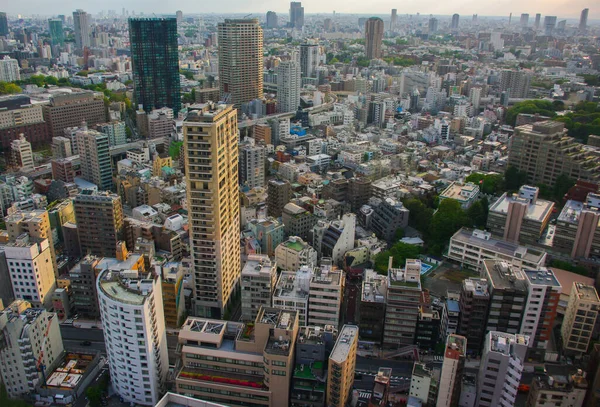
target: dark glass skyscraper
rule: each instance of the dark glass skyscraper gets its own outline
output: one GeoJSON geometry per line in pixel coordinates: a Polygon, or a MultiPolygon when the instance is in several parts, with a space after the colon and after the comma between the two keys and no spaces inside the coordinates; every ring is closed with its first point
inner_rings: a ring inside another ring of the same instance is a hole
{"type": "Polygon", "coordinates": [[[156,108],[168,107],[173,109],[176,116],[181,107],[180,82],[178,60],[177,27],[177,20],[173,18],[129,18],[129,27],[132,67],[134,84],[135,104],[143,105],[143,109],[148,112],[156,108]]]}
{"type": "Polygon", "coordinates": [[[8,31],[8,27],[7,16],[5,12],[0,12],[0,36],[4,36],[8,35],[9,29],[8,31]]]}
{"type": "Polygon", "coordinates": [[[51,37],[52,45],[56,45],[63,46],[64,44],[64,37],[63,24],[61,19],[48,19],[49,29],[50,35],[51,37]]]}

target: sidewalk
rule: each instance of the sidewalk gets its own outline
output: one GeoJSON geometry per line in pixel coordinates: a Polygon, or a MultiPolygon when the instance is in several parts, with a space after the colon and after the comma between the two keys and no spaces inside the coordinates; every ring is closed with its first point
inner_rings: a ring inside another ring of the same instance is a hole
{"type": "Polygon", "coordinates": [[[66,326],[71,325],[76,328],[91,329],[103,329],[101,320],[88,320],[77,318],[79,319],[67,319],[61,323],[66,326]]]}

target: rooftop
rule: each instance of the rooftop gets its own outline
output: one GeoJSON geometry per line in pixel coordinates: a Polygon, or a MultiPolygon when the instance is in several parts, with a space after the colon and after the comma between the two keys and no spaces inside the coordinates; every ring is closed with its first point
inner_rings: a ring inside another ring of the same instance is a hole
{"type": "Polygon", "coordinates": [[[278,280],[273,297],[296,299],[307,301],[310,287],[310,279],[312,275],[312,269],[308,266],[302,266],[297,272],[287,271],[282,272],[278,280]]]}
{"type": "Polygon", "coordinates": [[[309,245],[299,237],[294,236],[290,236],[287,241],[283,242],[282,244],[286,247],[295,251],[299,252],[301,251],[309,245]]]}
{"type": "Polygon", "coordinates": [[[538,270],[523,270],[523,272],[531,284],[536,285],[543,285],[560,288],[561,287],[560,283],[554,274],[554,272],[550,269],[544,267],[538,270]]]}
{"type": "Polygon", "coordinates": [[[385,303],[385,299],[387,294],[387,280],[386,276],[380,275],[373,270],[367,269],[365,272],[365,276],[363,280],[362,287],[362,295],[361,300],[364,302],[370,302],[385,303]]]}
{"type": "Polygon", "coordinates": [[[446,356],[448,356],[448,351],[452,350],[458,352],[463,357],[466,353],[466,338],[459,335],[451,334],[447,337],[446,344],[446,356]]]}
{"type": "Polygon", "coordinates": [[[330,355],[330,359],[337,363],[343,363],[347,358],[352,347],[354,342],[358,340],[358,335],[359,327],[352,325],[344,325],[339,335],[335,345],[330,355]]]}
{"type": "Polygon", "coordinates": [[[489,349],[494,352],[500,353],[507,356],[511,354],[511,348],[513,344],[528,346],[529,344],[529,337],[525,335],[505,333],[503,332],[491,331],[489,337],[489,349]]]}
{"type": "Polygon", "coordinates": [[[600,303],[600,298],[599,300],[598,294],[596,290],[593,286],[584,284],[583,283],[575,282],[574,285],[577,294],[580,300],[583,300],[593,302],[600,303]]]}
{"type": "Polygon", "coordinates": [[[494,212],[506,214],[508,211],[510,203],[522,203],[527,205],[527,211],[525,215],[525,219],[538,222],[542,222],[552,211],[554,207],[554,202],[538,199],[532,203],[527,199],[515,194],[508,196],[505,192],[489,209],[490,212],[494,212]]]}
{"type": "Polygon", "coordinates": [[[487,280],[483,279],[470,278],[463,280],[463,289],[466,291],[471,291],[474,295],[479,296],[484,296],[489,297],[488,284],[487,280]]]}
{"type": "Polygon", "coordinates": [[[247,260],[242,270],[242,276],[251,276],[270,275],[276,271],[275,263],[272,263],[268,255],[249,255],[247,260]]]}
{"type": "Polygon", "coordinates": [[[450,312],[459,313],[460,311],[459,302],[455,300],[448,299],[446,302],[446,306],[449,313],[450,312]]]}
{"type": "Polygon", "coordinates": [[[116,301],[134,305],[142,305],[147,297],[153,290],[154,279],[151,273],[148,273],[144,276],[140,276],[136,270],[114,271],[105,268],[99,275],[99,285],[102,291],[109,297],[116,301]]]}
{"type": "Polygon", "coordinates": [[[476,196],[479,192],[479,187],[472,183],[467,183],[463,185],[456,183],[451,183],[440,195],[441,199],[442,198],[454,199],[458,201],[466,201],[476,196]]]}
{"type": "Polygon", "coordinates": [[[511,289],[523,292],[528,292],[525,274],[519,269],[504,261],[486,260],[484,262],[484,267],[488,276],[488,279],[495,290],[502,290],[511,289]]]}

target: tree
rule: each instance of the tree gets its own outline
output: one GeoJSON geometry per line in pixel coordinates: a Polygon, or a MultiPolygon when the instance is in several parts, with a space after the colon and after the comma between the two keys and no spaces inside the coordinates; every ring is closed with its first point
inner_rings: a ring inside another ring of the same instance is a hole
{"type": "Polygon", "coordinates": [[[382,252],[376,255],[374,269],[380,274],[387,274],[389,262],[389,258],[393,257],[392,267],[400,267],[404,266],[406,259],[417,258],[420,254],[420,247],[402,242],[398,242],[388,250],[382,252]]]}
{"type": "Polygon", "coordinates": [[[492,174],[486,175],[478,173],[473,173],[464,180],[467,182],[471,182],[477,185],[479,185],[481,192],[492,195],[497,194],[504,190],[504,180],[502,176],[498,174],[492,174]]]}
{"type": "Polygon", "coordinates": [[[548,101],[542,100],[525,100],[525,101],[517,103],[507,110],[506,115],[505,122],[513,127],[515,125],[517,116],[521,113],[530,114],[539,114],[543,116],[547,116],[552,118],[556,117],[556,114],[553,103],[548,101]]]}
{"type": "Polygon", "coordinates": [[[21,93],[22,89],[17,85],[13,83],[9,82],[0,82],[0,95],[5,95],[21,93]]]}
{"type": "Polygon", "coordinates": [[[509,166],[504,174],[504,188],[509,191],[516,191],[523,185],[527,183],[527,172],[521,171],[517,168],[513,166],[509,166]]]}
{"type": "Polygon", "coordinates": [[[426,235],[429,231],[431,220],[433,216],[433,209],[426,206],[421,200],[414,198],[410,198],[403,201],[404,206],[409,210],[409,225],[416,229],[424,235],[426,235]]]}
{"type": "Polygon", "coordinates": [[[92,407],[99,407],[103,404],[101,404],[102,398],[102,389],[98,386],[91,386],[86,389],[86,396],[89,402],[89,406],[92,407]]]}
{"type": "Polygon", "coordinates": [[[563,197],[569,190],[569,189],[575,185],[576,181],[568,176],[567,174],[561,173],[557,178],[554,185],[553,192],[554,198],[558,201],[562,201],[563,197]]]}
{"type": "Polygon", "coordinates": [[[488,209],[487,207],[488,203],[486,198],[475,202],[467,209],[467,213],[468,219],[472,222],[473,226],[481,229],[485,227],[487,223],[487,219],[488,209]]]}
{"type": "Polygon", "coordinates": [[[444,199],[441,202],[437,211],[433,216],[431,221],[429,234],[431,243],[430,250],[433,254],[440,254],[451,237],[461,228],[465,226],[469,226],[471,222],[469,218],[461,206],[459,202],[453,199],[444,199]]]}

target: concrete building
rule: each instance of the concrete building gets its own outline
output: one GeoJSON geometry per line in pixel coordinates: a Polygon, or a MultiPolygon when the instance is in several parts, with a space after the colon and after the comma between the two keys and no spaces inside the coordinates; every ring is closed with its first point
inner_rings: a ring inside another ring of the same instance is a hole
{"type": "Polygon", "coordinates": [[[294,112],[298,109],[300,102],[301,76],[301,67],[297,60],[281,61],[276,69],[277,77],[277,110],[279,113],[294,112]]]}
{"type": "Polygon", "coordinates": [[[467,209],[478,199],[480,190],[478,185],[471,183],[467,183],[463,185],[453,182],[439,195],[440,202],[444,199],[452,199],[458,201],[463,209],[467,209]]]}
{"type": "Polygon", "coordinates": [[[259,57],[263,54],[263,32],[257,19],[225,19],[226,20],[218,25],[219,63],[219,81],[221,100],[233,104],[236,108],[255,99],[260,99],[263,95],[263,58],[259,57]]]}
{"type": "Polygon", "coordinates": [[[98,305],[98,300],[96,280],[100,270],[101,258],[91,255],[87,255],[69,271],[69,275],[72,304],[75,311],[83,317],[96,319],[100,317],[100,311],[98,305]]]}
{"type": "Polygon", "coordinates": [[[490,300],[490,296],[487,280],[482,278],[470,278],[463,280],[459,299],[460,315],[457,333],[463,336],[467,339],[467,352],[474,354],[479,354],[481,350],[486,331],[486,325],[490,300]]]}
{"type": "Polygon", "coordinates": [[[91,46],[91,28],[90,24],[91,16],[83,10],[79,9],[73,12],[73,19],[75,34],[75,45],[78,50],[82,50],[91,46]]]}
{"type": "Polygon", "coordinates": [[[254,321],[261,307],[271,307],[273,294],[275,288],[277,277],[277,264],[271,261],[268,255],[249,255],[241,273],[241,294],[242,304],[241,321],[254,321]]]}
{"type": "Polygon", "coordinates": [[[447,258],[458,262],[462,265],[477,270],[482,270],[484,261],[487,260],[495,260],[504,261],[515,267],[537,269],[545,265],[546,257],[546,252],[532,249],[502,240],[492,238],[491,233],[476,229],[462,228],[451,237],[447,258]]]}
{"type": "Polygon", "coordinates": [[[523,272],[516,267],[512,266],[506,262],[500,261],[486,260],[484,263],[484,274],[488,282],[488,289],[490,293],[490,304],[487,322],[487,330],[516,334],[519,333],[525,309],[528,293],[527,281],[523,272]]]}
{"type": "Polygon", "coordinates": [[[308,241],[310,233],[317,222],[317,218],[304,208],[292,202],[288,202],[283,208],[282,213],[282,219],[286,236],[298,236],[308,241]]]}
{"type": "Polygon", "coordinates": [[[58,273],[54,270],[50,248],[48,239],[38,239],[30,237],[28,234],[24,233],[8,244],[4,248],[5,255],[13,291],[15,298],[26,300],[35,308],[46,308],[51,309],[51,298],[56,286],[56,276],[58,273]]]}
{"type": "Polygon", "coordinates": [[[457,405],[458,401],[460,397],[461,381],[464,366],[466,351],[466,338],[459,335],[452,334],[447,337],[445,350],[439,384],[438,396],[436,406],[439,407],[448,407],[457,405]]]}
{"type": "Polygon", "coordinates": [[[10,145],[11,155],[11,160],[12,166],[18,170],[27,172],[33,170],[34,168],[33,152],[31,147],[31,143],[28,142],[23,134],[21,134],[18,139],[13,140],[10,145]]]}
{"type": "Polygon", "coordinates": [[[529,342],[530,352],[527,357],[536,357],[542,360],[550,342],[559,304],[562,288],[552,269],[542,268],[538,270],[522,270],[527,282],[528,294],[520,330],[520,334],[530,337],[529,342]]]}
{"type": "Polygon", "coordinates": [[[0,59],[0,81],[5,82],[14,82],[20,80],[20,71],[19,64],[18,60],[10,58],[9,56],[5,55],[4,58],[0,59]]]}
{"type": "Polygon", "coordinates": [[[433,405],[435,402],[437,393],[438,383],[432,370],[428,369],[425,364],[416,362],[418,363],[414,363],[411,378],[409,394],[409,397],[413,397],[419,400],[423,406],[433,405]]]}
{"type": "Polygon", "coordinates": [[[321,61],[321,47],[317,43],[311,42],[305,42],[300,45],[300,58],[301,76],[304,78],[317,78],[317,69],[321,61]]]}
{"type": "Polygon", "coordinates": [[[501,71],[500,86],[501,91],[507,91],[510,98],[527,98],[528,96],[531,78],[530,74],[524,71],[510,70],[506,69],[501,71]]]}
{"type": "Polygon", "coordinates": [[[307,326],[308,318],[308,311],[310,284],[314,270],[311,266],[302,266],[296,271],[282,271],[278,279],[273,296],[273,307],[286,310],[298,312],[299,326],[307,326]]]}
{"type": "Polygon", "coordinates": [[[51,372],[61,357],[64,349],[57,315],[42,309],[32,309],[30,304],[23,300],[16,300],[5,308],[0,314],[0,332],[2,332],[2,339],[0,347],[0,373],[9,398],[18,399],[33,393],[43,384],[43,372],[51,372]]]}
{"type": "Polygon", "coordinates": [[[508,193],[504,193],[489,209],[487,224],[487,228],[495,235],[501,236],[504,240],[515,243],[530,244],[536,244],[543,234],[552,217],[554,206],[554,202],[543,200],[538,198],[540,188],[527,185],[523,185],[519,190],[518,194],[509,195],[508,193]]]}
{"type": "Polygon", "coordinates": [[[319,220],[312,230],[313,240],[313,246],[317,252],[319,258],[331,258],[334,265],[341,265],[344,256],[346,252],[354,248],[354,244],[356,227],[356,216],[350,212],[342,216],[342,219],[329,222],[321,220],[319,220]]]}
{"type": "Polygon", "coordinates": [[[409,216],[409,210],[403,206],[401,201],[388,197],[381,200],[373,197],[369,202],[369,206],[373,208],[370,226],[373,231],[379,238],[391,242],[396,241],[396,234],[399,229],[403,229],[408,226],[409,216]]]}
{"type": "Polygon", "coordinates": [[[323,326],[331,325],[335,327],[339,325],[341,313],[341,308],[345,284],[345,274],[340,270],[333,270],[331,259],[322,258],[320,268],[315,268],[309,284],[309,299],[308,322],[309,326],[323,326]]]}
{"type": "Polygon", "coordinates": [[[600,257],[600,211],[600,194],[592,193],[588,193],[585,203],[572,200],[567,201],[560,214],[557,219],[553,243],[553,248],[568,254],[573,258],[579,258],[600,257]]]}
{"type": "Polygon", "coordinates": [[[231,405],[247,405],[275,407],[289,405],[290,384],[293,372],[294,353],[299,329],[297,313],[268,307],[260,309],[254,324],[205,319],[192,317],[188,318],[179,333],[179,345],[182,349],[181,358],[181,370],[176,373],[176,388],[179,393],[210,401],[221,402],[231,405]]]}
{"type": "Polygon", "coordinates": [[[290,2],[290,16],[289,23],[292,28],[298,30],[302,30],[304,25],[304,7],[302,7],[301,2],[290,2]]]}
{"type": "Polygon", "coordinates": [[[184,268],[180,262],[169,262],[157,267],[156,265],[156,269],[161,271],[161,277],[163,304],[165,324],[166,328],[178,328],[182,322],[182,319],[185,314],[184,275],[184,268]]]}
{"type": "MultiPolygon", "coordinates": [[[[111,380],[114,390],[127,402],[143,405],[154,406],[164,393],[167,374],[169,366],[163,305],[161,276],[133,269],[113,270],[109,268],[100,272],[97,282],[97,290],[108,359],[111,369],[111,380]]],[[[116,260],[125,260],[118,255],[116,260]]]]}
{"type": "Polygon", "coordinates": [[[534,377],[533,382],[527,400],[526,407],[567,407],[571,406],[576,407],[583,406],[586,393],[588,389],[588,382],[580,371],[575,372],[568,366],[552,366],[547,365],[548,375],[534,377]]]}
{"type": "Polygon", "coordinates": [[[109,139],[109,143],[111,147],[121,145],[127,143],[126,125],[124,121],[112,121],[107,123],[101,123],[96,125],[96,128],[98,131],[107,135],[109,139]]]}
{"type": "Polygon", "coordinates": [[[266,15],[266,28],[272,29],[278,27],[278,17],[275,11],[268,11],[266,15]]]}
{"type": "Polygon", "coordinates": [[[383,336],[387,291],[387,277],[380,275],[373,270],[365,269],[362,283],[361,298],[358,308],[358,320],[359,332],[361,340],[373,341],[377,343],[381,343],[383,336]]]}
{"type": "Polygon", "coordinates": [[[69,157],[73,155],[71,144],[71,139],[61,136],[57,136],[52,138],[52,154],[53,158],[58,159],[64,159],[69,157]]]}
{"type": "Polygon", "coordinates": [[[51,96],[50,103],[43,105],[43,117],[47,124],[49,137],[61,136],[65,135],[65,129],[81,125],[83,120],[91,127],[98,123],[102,123],[106,122],[106,109],[104,103],[104,94],[78,90],[72,90],[72,92],[66,93],[56,93],[51,96]]]}
{"type": "Polygon", "coordinates": [[[292,197],[292,191],[290,181],[284,180],[273,179],[268,182],[267,188],[268,192],[267,205],[267,211],[268,215],[277,218],[282,217],[283,208],[288,204],[292,197]]]}
{"type": "Polygon", "coordinates": [[[382,44],[384,29],[384,23],[382,19],[377,17],[372,17],[366,20],[365,27],[365,52],[366,56],[369,60],[373,59],[382,58],[383,55],[382,50],[382,44]]]}
{"type": "Polygon", "coordinates": [[[277,246],[275,250],[275,257],[278,267],[283,270],[298,270],[301,266],[306,265],[313,267],[317,264],[317,253],[310,245],[300,238],[296,236],[290,236],[287,241],[284,242],[277,246]]]}
{"type": "Polygon", "coordinates": [[[96,185],[100,191],[110,191],[113,187],[113,178],[111,161],[109,137],[105,134],[94,130],[88,130],[86,125],[76,133],[77,147],[80,157],[82,178],[96,185]]]}
{"type": "Polygon", "coordinates": [[[238,170],[237,110],[230,105],[203,104],[191,106],[184,124],[187,200],[189,209],[190,242],[195,280],[194,294],[196,315],[217,318],[221,318],[239,281],[241,270],[239,235],[240,212],[238,170]]]}
{"type": "Polygon", "coordinates": [[[259,244],[261,253],[273,257],[275,256],[275,250],[284,240],[284,227],[283,223],[273,218],[268,218],[266,219],[252,219],[247,226],[252,232],[259,244]]]}
{"type": "Polygon", "coordinates": [[[249,139],[240,145],[239,150],[239,183],[248,188],[264,187],[265,181],[265,157],[266,159],[265,147],[260,145],[255,145],[253,139],[249,139]]]}
{"type": "Polygon", "coordinates": [[[580,283],[574,282],[572,287],[566,312],[561,327],[562,346],[565,351],[572,353],[587,353],[596,321],[600,312],[600,300],[597,292],[594,287],[580,283]]]}
{"type": "Polygon", "coordinates": [[[476,405],[483,407],[511,407],[515,405],[519,385],[526,360],[526,355],[530,338],[526,335],[517,335],[494,331],[489,331],[486,336],[478,376],[476,405]]]}
{"type": "Polygon", "coordinates": [[[383,339],[383,346],[390,348],[396,348],[414,344],[421,294],[421,285],[420,278],[421,264],[420,260],[411,259],[407,259],[404,268],[392,268],[392,258],[390,258],[388,267],[387,298],[383,339]]]}
{"type": "Polygon", "coordinates": [[[164,107],[162,108],[153,110],[147,114],[145,120],[147,124],[147,138],[152,139],[160,138],[163,139],[170,139],[170,137],[175,131],[174,110],[168,107],[164,107]]]}
{"type": "Polygon", "coordinates": [[[598,183],[600,179],[600,163],[594,154],[572,138],[567,136],[567,131],[564,127],[564,123],[552,121],[543,121],[527,125],[516,127],[514,134],[510,139],[508,164],[517,168],[527,173],[529,182],[534,185],[539,184],[554,185],[558,176],[564,174],[573,179],[598,183]]]}
{"type": "Polygon", "coordinates": [[[30,97],[23,95],[0,96],[0,144],[3,149],[8,149],[13,140],[20,138],[20,134],[24,134],[27,140],[35,147],[46,144],[51,140],[48,136],[48,130],[43,116],[42,105],[38,104],[32,104],[30,97]]]}
{"type": "Polygon", "coordinates": [[[358,345],[359,330],[357,326],[351,325],[344,325],[339,333],[338,338],[329,358],[329,367],[328,372],[326,405],[330,407],[345,407],[348,401],[353,387],[358,345]]]}
{"type": "Polygon", "coordinates": [[[79,242],[81,253],[91,254],[104,257],[115,257],[117,246],[117,242],[122,239],[123,217],[123,211],[120,196],[106,192],[88,195],[80,194],[76,196],[74,200],[75,214],[79,235],[79,242]]]}

